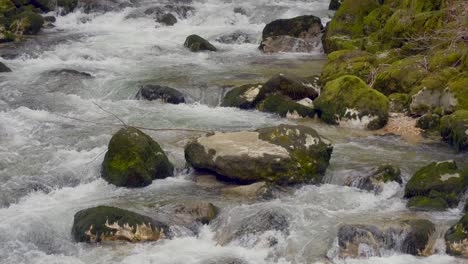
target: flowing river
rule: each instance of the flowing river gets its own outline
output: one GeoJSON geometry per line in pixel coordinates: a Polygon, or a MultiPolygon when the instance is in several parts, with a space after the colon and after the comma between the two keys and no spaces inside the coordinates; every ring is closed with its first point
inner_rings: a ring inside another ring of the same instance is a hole
{"type": "Polygon", "coordinates": [[[116,188],[100,178],[100,167],[111,136],[118,130],[117,126],[89,123],[82,120],[118,125],[119,121],[110,113],[117,115],[127,124],[152,128],[184,128],[215,131],[237,131],[297,122],[264,113],[217,106],[229,86],[264,81],[275,73],[289,72],[304,76],[319,74],[326,60],[323,53],[265,55],[257,49],[265,24],[275,19],[312,14],[327,22],[333,14],[328,8],[328,0],[215,0],[167,1],[193,6],[187,14],[179,14],[178,23],[171,27],[159,25],[152,17],[143,15],[147,8],[166,4],[161,0],[142,0],[130,7],[112,9],[108,12],[86,12],[79,10],[64,16],[58,16],[54,28],[45,29],[40,35],[12,48],[3,48],[3,62],[12,68],[13,72],[0,74],[0,263],[156,263],[160,264],[223,263],[463,263],[459,259],[446,255],[442,238],[435,241],[436,252],[431,257],[415,257],[390,250],[379,257],[356,260],[340,260],[332,253],[339,224],[358,223],[381,225],[405,217],[416,217],[428,219],[435,223],[440,236],[461,217],[461,207],[441,213],[414,213],[406,209],[402,186],[387,183],[382,193],[376,194],[343,186],[344,178],[387,162],[401,166],[405,182],[420,167],[433,161],[454,160],[462,167],[468,167],[467,154],[457,154],[445,144],[433,142],[415,145],[396,136],[380,136],[367,132],[324,125],[315,121],[299,122],[311,126],[333,142],[334,150],[324,183],[319,186],[309,185],[291,188],[274,200],[259,202],[251,202],[221,195],[216,189],[204,187],[197,182],[193,171],[185,168],[183,146],[192,138],[202,134],[194,132],[167,132],[145,131],[160,143],[177,168],[176,177],[154,181],[152,185],[141,189],[116,188]],[[203,227],[198,235],[181,232],[175,239],[141,244],[116,243],[109,245],[90,245],[73,242],[70,232],[74,214],[81,209],[103,204],[116,206],[151,215],[151,204],[193,199],[208,201],[223,209],[215,223],[203,227]],[[281,210],[287,217],[289,230],[288,234],[271,231],[268,237],[276,237],[274,245],[269,244],[267,236],[247,236],[221,246],[218,242],[219,236],[230,232],[242,220],[263,210],[281,210]],[[145,83],[166,85],[179,89],[188,97],[188,104],[175,105],[135,100],[139,85],[145,83]],[[182,46],[189,34],[198,34],[212,41],[221,51],[214,53],[192,53],[182,46]],[[237,42],[225,44],[218,37],[243,32],[237,42]],[[61,69],[73,69],[90,75],[69,71],[61,69]],[[234,259],[244,262],[228,262],[234,259]]]}

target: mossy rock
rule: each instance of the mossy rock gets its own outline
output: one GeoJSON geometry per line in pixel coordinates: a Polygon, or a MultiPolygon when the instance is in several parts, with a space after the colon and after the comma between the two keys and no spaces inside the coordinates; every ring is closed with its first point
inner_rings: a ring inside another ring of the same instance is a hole
{"type": "Polygon", "coordinates": [[[374,68],[374,63],[376,59],[375,55],[367,52],[354,50],[341,50],[330,53],[328,56],[329,61],[325,66],[322,72],[321,79],[323,83],[326,83],[344,75],[352,75],[356,76],[360,78],[366,82],[370,73],[371,73],[374,68]]]}
{"type": "Polygon", "coordinates": [[[117,186],[126,187],[143,187],[151,184],[154,179],[161,179],[173,175],[173,166],[168,159],[166,155],[157,142],[141,131],[132,127],[121,128],[110,140],[109,146],[102,165],[102,177],[107,181],[117,186]]]}
{"type": "Polygon", "coordinates": [[[436,72],[444,69],[448,67],[456,67],[461,61],[463,57],[464,53],[468,50],[461,45],[460,45],[453,48],[439,50],[430,55],[429,60],[429,68],[432,72],[436,72]]]}
{"type": "Polygon", "coordinates": [[[379,7],[380,5],[378,0],[345,0],[340,7],[332,20],[327,26],[327,32],[324,41],[327,53],[337,50],[333,42],[330,38],[338,36],[344,36],[353,39],[360,38],[365,36],[364,27],[364,18],[375,9],[379,7]]]}
{"type": "Polygon", "coordinates": [[[10,17],[15,15],[17,11],[15,4],[12,1],[8,0],[0,0],[0,16],[6,17],[10,17]]]}
{"type": "Polygon", "coordinates": [[[316,87],[311,83],[303,78],[292,74],[282,74],[282,73],[274,76],[267,81],[261,88],[257,97],[258,100],[263,100],[270,94],[282,94],[294,100],[300,100],[306,98],[315,99],[318,95],[320,91],[320,87],[316,87]]]}
{"type": "Polygon", "coordinates": [[[184,44],[185,47],[189,49],[193,52],[206,51],[217,51],[217,48],[210,43],[205,39],[197,35],[192,35],[188,36],[184,44]]]}
{"type": "Polygon", "coordinates": [[[401,0],[399,6],[397,7],[402,8],[406,8],[411,9],[417,12],[421,12],[436,11],[441,9],[443,0],[401,0]]]}
{"type": "Polygon", "coordinates": [[[360,50],[364,47],[364,43],[367,41],[363,38],[359,38],[353,39],[346,35],[332,35],[332,33],[329,33],[327,29],[326,29],[324,34],[322,37],[322,42],[323,48],[325,53],[330,53],[335,51],[344,50],[360,50]]]}
{"type": "Polygon", "coordinates": [[[388,182],[394,181],[400,184],[404,183],[403,182],[401,176],[401,169],[391,164],[381,164],[376,170],[373,174],[373,177],[377,180],[385,183],[388,182]]]}
{"type": "Polygon", "coordinates": [[[417,86],[411,91],[412,99],[410,106],[411,113],[417,115],[423,115],[439,108],[442,110],[442,114],[450,113],[454,111],[458,108],[462,108],[466,103],[463,94],[468,91],[468,88],[465,88],[463,78],[463,74],[460,74],[458,70],[453,68],[446,68],[440,71],[432,73],[423,79],[418,86],[417,86]]]}
{"type": "Polygon", "coordinates": [[[187,162],[195,168],[213,171],[222,176],[241,183],[248,183],[264,181],[282,185],[304,183],[319,184],[328,166],[333,147],[313,129],[309,127],[289,125],[281,125],[276,127],[259,129],[255,131],[246,131],[226,133],[217,133],[196,139],[189,143],[185,149],[185,155],[187,162]]]}
{"type": "Polygon", "coordinates": [[[448,254],[459,257],[468,258],[468,215],[467,213],[460,219],[460,221],[453,226],[447,231],[445,235],[446,245],[446,249],[448,254]]]}
{"type": "Polygon", "coordinates": [[[468,171],[459,170],[455,162],[451,161],[447,161],[445,162],[434,162],[422,168],[416,172],[408,182],[405,188],[405,198],[409,198],[411,199],[408,203],[408,207],[417,209],[421,208],[427,210],[442,210],[448,207],[451,208],[457,206],[461,194],[465,191],[468,186],[468,171]]]}
{"type": "Polygon", "coordinates": [[[131,242],[135,242],[158,241],[156,240],[167,238],[169,229],[165,224],[156,221],[146,216],[122,209],[108,206],[100,206],[79,211],[75,214],[72,229],[72,234],[75,241],[93,243],[108,241],[117,241],[119,240],[131,242]]]}
{"type": "Polygon", "coordinates": [[[388,120],[388,110],[389,106],[388,99],[382,94],[366,85],[361,79],[355,76],[347,75],[327,83],[321,94],[314,102],[315,107],[320,118],[324,121],[331,124],[338,124],[342,121],[352,120],[361,122],[360,126],[362,125],[366,128],[372,130],[378,129],[384,126],[388,120]]]}
{"type": "Polygon", "coordinates": [[[444,140],[454,147],[458,151],[462,151],[468,149],[468,110],[459,110],[452,114],[447,116],[442,117],[440,124],[440,134],[444,140]]]}
{"type": "Polygon", "coordinates": [[[383,5],[378,8],[375,9],[366,16],[363,21],[364,25],[364,31],[365,35],[369,35],[382,29],[385,25],[387,21],[392,15],[394,10],[387,5],[383,5]]]}
{"type": "Polygon", "coordinates": [[[409,209],[421,211],[442,211],[448,209],[449,207],[448,203],[442,198],[441,197],[431,198],[423,196],[415,196],[408,200],[407,206],[409,209]]]}
{"type": "Polygon", "coordinates": [[[393,93],[410,93],[412,89],[422,81],[428,74],[428,72],[425,68],[423,62],[423,58],[417,56],[415,57],[411,57],[401,60],[395,62],[388,67],[380,71],[376,76],[375,82],[373,88],[381,92],[386,95],[389,95],[393,93]]]}
{"type": "Polygon", "coordinates": [[[467,73],[466,71],[453,78],[449,81],[447,85],[447,89],[453,94],[457,102],[455,108],[452,110],[468,110],[468,71],[467,73]]]}
{"type": "Polygon", "coordinates": [[[403,93],[393,93],[388,96],[389,102],[389,111],[392,112],[399,112],[404,113],[409,112],[409,108],[411,100],[411,96],[407,94],[403,93]]]}
{"type": "Polygon", "coordinates": [[[417,120],[416,127],[426,130],[436,130],[439,128],[440,120],[440,115],[436,114],[429,113],[424,115],[420,118],[417,120]]]}
{"type": "Polygon", "coordinates": [[[20,35],[34,35],[38,34],[42,27],[44,23],[44,19],[41,15],[31,11],[27,11],[22,13],[21,13],[11,25],[10,28],[15,34],[20,35]]]}
{"type": "Polygon", "coordinates": [[[322,23],[320,18],[312,15],[307,15],[305,16],[301,16],[289,19],[281,19],[275,20],[267,24],[263,30],[262,35],[262,41],[259,49],[266,51],[268,50],[265,47],[270,40],[281,37],[286,36],[293,37],[291,38],[301,39],[307,42],[315,42],[319,37],[323,29],[322,23]]]}
{"type": "Polygon", "coordinates": [[[221,106],[226,107],[235,107],[243,109],[250,109],[254,108],[258,101],[257,97],[260,92],[261,87],[262,89],[262,84],[248,84],[238,87],[234,88],[227,93],[226,94],[223,99],[221,106]]]}
{"type": "Polygon", "coordinates": [[[282,117],[295,116],[305,118],[303,117],[308,117],[313,118],[315,115],[315,111],[313,107],[305,106],[293,100],[286,96],[278,94],[273,94],[268,96],[265,100],[258,105],[258,109],[261,111],[266,112],[279,114],[282,117]]]}

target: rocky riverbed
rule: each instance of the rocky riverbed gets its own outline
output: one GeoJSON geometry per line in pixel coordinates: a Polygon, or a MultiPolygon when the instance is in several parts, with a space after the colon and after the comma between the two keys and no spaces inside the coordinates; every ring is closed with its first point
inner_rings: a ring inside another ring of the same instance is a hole
{"type": "Polygon", "coordinates": [[[465,263],[468,256],[466,206],[468,179],[466,84],[467,48],[463,17],[467,9],[462,1],[356,1],[301,0],[273,1],[155,0],[133,1],[2,1],[0,12],[4,18],[0,48],[0,242],[0,263],[224,263],[465,263]],[[424,40],[417,37],[418,32],[435,37],[424,40]]]}

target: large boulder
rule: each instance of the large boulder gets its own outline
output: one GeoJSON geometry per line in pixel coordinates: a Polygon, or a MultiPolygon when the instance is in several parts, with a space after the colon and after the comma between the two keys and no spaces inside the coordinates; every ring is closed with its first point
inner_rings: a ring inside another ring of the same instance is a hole
{"type": "Polygon", "coordinates": [[[448,208],[452,208],[457,206],[460,200],[461,196],[468,187],[468,171],[458,169],[457,164],[453,161],[446,161],[444,162],[434,162],[422,168],[416,172],[408,182],[405,188],[405,198],[409,199],[407,206],[411,209],[421,210],[436,211],[444,210],[448,208]]]}
{"type": "Polygon", "coordinates": [[[188,163],[197,169],[205,169],[213,171],[225,177],[241,182],[250,182],[265,181],[279,184],[310,183],[320,183],[324,173],[329,164],[330,157],[332,152],[332,146],[313,129],[305,126],[281,125],[276,127],[265,128],[254,131],[248,131],[224,133],[219,132],[193,140],[185,147],[185,156],[188,163]]]}
{"type": "Polygon", "coordinates": [[[442,117],[440,124],[440,133],[443,139],[453,146],[458,151],[462,151],[468,149],[468,110],[459,110],[452,114],[447,116],[442,117]]]}
{"type": "Polygon", "coordinates": [[[93,243],[108,241],[120,241],[137,242],[156,241],[162,239],[169,238],[169,228],[164,224],[156,221],[149,217],[142,215],[133,212],[118,208],[106,206],[100,206],[79,211],[75,214],[72,229],[72,234],[75,241],[93,243]]]}
{"type": "Polygon", "coordinates": [[[344,225],[339,228],[337,236],[337,247],[328,253],[339,258],[367,258],[377,256],[382,256],[383,252],[391,250],[396,250],[403,253],[419,256],[425,256],[430,250],[430,244],[431,238],[435,230],[434,224],[427,220],[405,220],[392,224],[387,228],[381,228],[371,225],[363,225],[359,224],[355,225],[344,225]]]}
{"type": "Polygon", "coordinates": [[[108,182],[118,186],[129,187],[142,187],[151,184],[154,179],[159,179],[168,177],[173,175],[173,166],[168,159],[166,155],[157,142],[141,131],[132,127],[126,127],[121,129],[114,135],[110,141],[109,146],[102,165],[102,177],[108,182]]]}
{"type": "Polygon", "coordinates": [[[137,99],[143,99],[151,101],[156,100],[161,100],[167,103],[176,104],[185,103],[185,99],[183,94],[177,90],[169,87],[157,85],[142,85],[140,89],[137,94],[137,99]]]}
{"type": "Polygon", "coordinates": [[[193,52],[206,51],[218,51],[216,50],[218,49],[205,39],[197,35],[192,35],[188,36],[184,44],[185,47],[189,49],[193,52]]]}
{"type": "Polygon", "coordinates": [[[279,19],[267,24],[262,33],[262,41],[260,47],[261,50],[265,52],[309,52],[319,47],[321,40],[321,32],[323,31],[323,27],[320,18],[313,16],[302,16],[290,19],[279,19]]]}
{"type": "Polygon", "coordinates": [[[457,256],[459,257],[468,258],[468,213],[464,213],[466,214],[460,219],[460,221],[450,228],[445,235],[447,253],[451,255],[457,256]]]}
{"type": "Polygon", "coordinates": [[[383,184],[389,182],[396,182],[399,184],[403,183],[401,175],[401,170],[397,167],[393,165],[389,164],[383,164],[373,169],[366,175],[355,177],[347,177],[345,181],[345,185],[379,193],[383,190],[383,184]]]}
{"type": "Polygon", "coordinates": [[[327,123],[334,124],[356,128],[375,130],[383,127],[388,122],[388,113],[389,103],[387,97],[375,90],[371,88],[359,78],[351,75],[346,75],[333,81],[327,83],[320,96],[314,101],[314,105],[321,119],[327,123]]]}

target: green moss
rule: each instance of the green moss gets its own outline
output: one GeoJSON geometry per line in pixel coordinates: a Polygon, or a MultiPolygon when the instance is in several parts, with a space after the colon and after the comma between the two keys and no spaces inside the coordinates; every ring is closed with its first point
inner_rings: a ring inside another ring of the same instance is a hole
{"type": "Polygon", "coordinates": [[[373,88],[387,95],[394,93],[408,93],[426,77],[429,74],[424,65],[424,58],[417,56],[411,57],[401,60],[395,62],[388,67],[380,71],[376,76],[375,82],[373,88]]]}
{"type": "Polygon", "coordinates": [[[457,151],[462,151],[468,148],[468,110],[459,110],[450,115],[442,117],[440,124],[440,133],[443,139],[453,146],[454,146],[457,151]]]}
{"type": "Polygon", "coordinates": [[[415,196],[410,199],[407,204],[407,207],[411,209],[417,210],[428,211],[441,211],[445,210],[449,207],[447,203],[444,199],[440,198],[430,198],[422,196],[415,196]]]}
{"type": "Polygon", "coordinates": [[[462,256],[467,257],[466,252],[462,252],[461,249],[460,244],[464,244],[466,249],[466,245],[468,238],[468,214],[464,213],[466,214],[460,219],[460,221],[450,228],[445,235],[447,253],[457,256],[462,256]]]}
{"type": "Polygon", "coordinates": [[[403,93],[393,93],[388,96],[389,101],[390,105],[389,108],[391,112],[401,112],[405,113],[409,111],[409,107],[411,100],[411,96],[407,94],[403,93]]]}
{"type": "Polygon", "coordinates": [[[440,115],[436,114],[429,113],[424,115],[420,118],[418,120],[416,124],[416,127],[426,130],[434,130],[439,128],[440,120],[440,115]]]}
{"type": "Polygon", "coordinates": [[[134,187],[142,187],[150,184],[155,179],[164,178],[173,175],[173,166],[169,161],[161,147],[150,137],[139,130],[131,127],[127,127],[120,130],[113,136],[109,144],[108,152],[107,152],[102,165],[102,177],[109,182],[117,186],[134,187]]]}
{"type": "Polygon", "coordinates": [[[143,224],[150,225],[153,231],[157,231],[162,228],[167,229],[163,224],[155,222],[154,220],[146,216],[140,215],[133,212],[118,208],[106,206],[99,206],[92,208],[83,210],[76,213],[74,217],[74,221],[72,231],[73,238],[78,242],[100,242],[102,237],[100,236],[113,236],[117,230],[106,227],[106,223],[111,224],[116,223],[120,226],[127,224],[132,227],[134,233],[136,231],[136,227],[143,224]],[[91,241],[91,237],[85,233],[92,228],[92,234],[96,236],[96,241],[91,241]]]}
{"type": "Polygon", "coordinates": [[[297,113],[302,117],[311,117],[311,118],[315,116],[315,111],[312,107],[308,107],[300,104],[294,101],[288,97],[283,95],[275,94],[267,96],[267,97],[258,107],[260,111],[279,114],[281,117],[285,117],[289,114],[297,113]]]}
{"type": "Polygon", "coordinates": [[[463,47],[458,47],[455,49],[448,49],[440,50],[431,55],[429,59],[429,69],[434,72],[448,67],[454,67],[459,63],[462,58],[463,54],[467,50],[463,50],[463,47]]]}
{"type": "Polygon", "coordinates": [[[456,104],[455,110],[468,110],[468,72],[463,72],[465,73],[460,74],[449,81],[447,85],[448,90],[452,92],[454,95],[457,101],[457,106],[456,104]]]}
{"type": "Polygon", "coordinates": [[[221,106],[226,107],[237,107],[243,109],[250,109],[254,108],[258,101],[255,97],[250,98],[245,94],[249,91],[253,91],[257,89],[259,91],[263,84],[247,84],[233,89],[228,92],[223,99],[221,106]]]}
{"type": "Polygon", "coordinates": [[[423,12],[440,10],[442,6],[442,0],[402,0],[400,5],[398,6],[401,8],[409,8],[417,12],[423,12]]]}
{"type": "Polygon", "coordinates": [[[364,32],[367,36],[374,32],[378,31],[382,29],[386,22],[391,16],[393,14],[393,10],[388,6],[387,5],[383,5],[376,9],[375,9],[366,16],[363,21],[364,25],[364,32]]]}
{"type": "MultiPolygon", "coordinates": [[[[272,181],[280,184],[303,183],[305,182],[315,184],[319,184],[322,179],[330,160],[333,149],[331,145],[323,141],[318,133],[313,128],[302,126],[281,125],[277,127],[259,129],[259,138],[261,139],[283,147],[290,152],[291,160],[286,160],[283,165],[285,168],[282,173],[277,173],[274,175],[270,175],[272,181]],[[310,146],[307,145],[307,138],[313,138],[317,143],[310,146]]],[[[263,168],[258,168],[262,170],[263,168]]]]}
{"type": "Polygon", "coordinates": [[[374,68],[374,62],[376,61],[376,57],[372,54],[367,52],[362,51],[346,50],[342,50],[333,52],[328,55],[329,62],[325,66],[322,72],[321,78],[323,83],[326,83],[344,75],[354,75],[360,78],[364,81],[367,81],[369,75],[374,68]]]}
{"type": "Polygon", "coordinates": [[[34,35],[38,33],[41,29],[44,23],[44,20],[42,16],[38,14],[31,11],[26,11],[22,13],[21,13],[11,25],[10,28],[16,34],[23,35],[34,35]]]}
{"type": "Polygon", "coordinates": [[[456,206],[459,201],[460,196],[466,189],[468,185],[468,176],[467,171],[459,170],[455,162],[451,161],[447,161],[445,162],[434,162],[422,168],[416,172],[408,182],[405,188],[405,197],[411,199],[407,207],[427,207],[434,206],[434,209],[440,209],[441,201],[445,202],[449,208],[456,206]]]}
{"type": "Polygon", "coordinates": [[[327,83],[322,94],[313,102],[321,119],[327,123],[336,124],[340,118],[361,118],[364,116],[375,116],[378,118],[368,125],[368,129],[377,129],[383,127],[386,123],[388,119],[388,99],[383,95],[377,91],[372,89],[368,86],[359,78],[354,76],[347,75],[327,83]],[[359,111],[359,116],[349,116],[348,108],[359,111]]]}
{"type": "Polygon", "coordinates": [[[330,22],[328,26],[330,31],[333,35],[338,34],[347,35],[353,38],[364,36],[364,18],[375,9],[379,7],[379,4],[377,0],[345,0],[342,4],[339,9],[336,13],[334,19],[330,22]]]}

